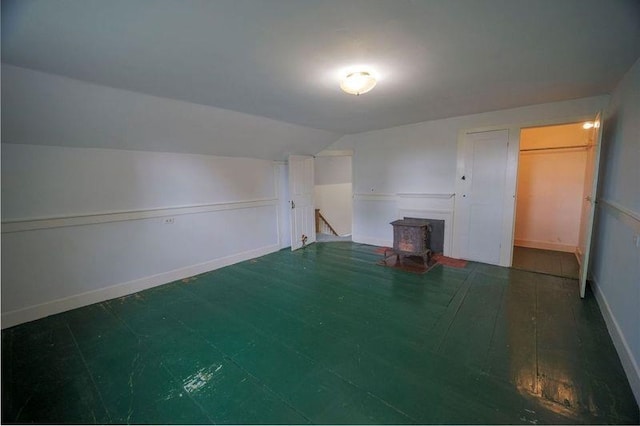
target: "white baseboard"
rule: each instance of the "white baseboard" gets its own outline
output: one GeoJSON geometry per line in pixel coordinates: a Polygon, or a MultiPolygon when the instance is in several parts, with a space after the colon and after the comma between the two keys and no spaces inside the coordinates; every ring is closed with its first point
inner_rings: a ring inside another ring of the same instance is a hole
{"type": "Polygon", "coordinates": [[[514,245],[520,247],[532,248],[539,249],[557,251],[572,253],[575,253],[576,249],[576,245],[570,245],[557,243],[538,241],[534,241],[515,239],[514,241],[514,245]]]}
{"type": "Polygon", "coordinates": [[[355,233],[352,237],[352,241],[356,243],[366,244],[375,246],[384,247],[393,247],[393,240],[388,240],[373,238],[365,236],[355,235],[355,233]]]}
{"type": "Polygon", "coordinates": [[[601,311],[608,330],[618,354],[625,372],[629,381],[630,386],[637,402],[640,406],[640,368],[638,364],[638,360],[634,359],[632,352],[616,320],[611,311],[605,295],[599,289],[597,284],[598,280],[593,276],[592,285],[592,289],[601,311]]]}
{"type": "Polygon", "coordinates": [[[227,256],[209,261],[138,279],[71,296],[16,310],[2,313],[1,317],[2,329],[81,307],[132,294],[147,289],[206,272],[265,255],[280,250],[279,244],[275,244],[227,256]]]}

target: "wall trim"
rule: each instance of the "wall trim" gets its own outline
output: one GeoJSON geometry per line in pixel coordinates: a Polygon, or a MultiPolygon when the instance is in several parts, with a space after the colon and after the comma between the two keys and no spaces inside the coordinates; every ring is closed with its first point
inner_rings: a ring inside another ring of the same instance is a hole
{"type": "Polygon", "coordinates": [[[617,216],[617,218],[630,227],[636,232],[640,232],[640,214],[636,213],[614,201],[603,199],[598,199],[597,201],[598,205],[605,208],[617,216]]]}
{"type": "Polygon", "coordinates": [[[116,284],[98,289],[39,304],[16,310],[2,313],[1,318],[1,328],[3,329],[63,312],[85,306],[132,294],[147,289],[210,271],[275,252],[280,249],[279,244],[274,244],[230,255],[220,258],[133,280],[128,282],[116,284]]]}
{"type": "Polygon", "coordinates": [[[355,199],[367,201],[396,201],[397,197],[396,194],[390,193],[355,193],[353,196],[355,199]]]}
{"type": "Polygon", "coordinates": [[[549,242],[541,241],[535,241],[529,240],[515,239],[514,244],[515,246],[531,248],[538,249],[558,251],[570,253],[575,253],[578,248],[574,245],[565,244],[549,242]]]}
{"type": "Polygon", "coordinates": [[[7,233],[65,227],[89,225],[103,223],[146,219],[191,214],[203,213],[226,210],[232,210],[277,205],[278,197],[242,201],[226,202],[157,208],[122,211],[109,211],[91,214],[77,215],[72,215],[38,218],[30,218],[2,221],[1,233],[7,233]]]}
{"type": "Polygon", "coordinates": [[[612,312],[605,295],[599,289],[598,280],[594,275],[591,287],[604,319],[608,330],[618,354],[627,377],[631,388],[637,402],[640,406],[640,368],[638,364],[638,360],[634,359],[632,352],[612,312]]]}
{"type": "MultiPolygon", "coordinates": [[[[421,208],[398,208],[398,214],[402,218],[408,214],[422,213],[429,214],[434,213],[432,214],[445,215],[452,215],[454,210],[448,209],[443,209],[421,208]]],[[[436,217],[431,219],[437,219],[436,217]]]]}
{"type": "Polygon", "coordinates": [[[400,198],[430,198],[445,199],[449,199],[455,196],[455,193],[397,193],[396,195],[400,198]]]}
{"type": "Polygon", "coordinates": [[[354,193],[353,196],[356,199],[368,201],[396,201],[404,198],[433,199],[450,199],[454,197],[456,193],[354,193]]]}

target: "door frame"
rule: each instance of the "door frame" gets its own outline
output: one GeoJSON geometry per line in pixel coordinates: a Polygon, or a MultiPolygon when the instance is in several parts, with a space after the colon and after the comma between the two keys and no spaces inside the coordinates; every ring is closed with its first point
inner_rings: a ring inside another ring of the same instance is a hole
{"type": "Polygon", "coordinates": [[[515,211],[515,188],[517,172],[517,157],[514,159],[514,151],[516,156],[519,148],[519,127],[513,126],[488,126],[461,130],[458,134],[456,175],[454,205],[454,219],[453,257],[459,258],[462,251],[462,242],[458,231],[461,227],[461,220],[460,209],[456,208],[460,203],[459,197],[462,192],[462,177],[465,173],[465,153],[464,149],[467,135],[471,134],[504,130],[508,131],[507,162],[505,176],[505,190],[503,198],[503,206],[504,212],[503,219],[499,266],[511,266],[515,211]]]}
{"type": "MultiPolygon", "coordinates": [[[[351,191],[350,195],[351,203],[351,208],[350,227],[351,231],[348,235],[353,236],[354,220],[353,206],[354,204],[354,191],[353,193],[355,173],[354,168],[354,149],[336,150],[327,149],[320,152],[314,156],[314,160],[320,157],[350,157],[351,177],[351,191]]],[[[314,164],[314,174],[316,173],[316,169],[314,164]]]]}
{"type": "Polygon", "coordinates": [[[461,178],[464,174],[464,148],[466,134],[502,130],[508,130],[508,146],[505,190],[503,207],[504,211],[502,231],[500,261],[498,266],[511,267],[513,258],[513,248],[515,236],[515,212],[517,188],[517,178],[519,163],[520,133],[523,128],[549,126],[588,121],[593,121],[593,117],[598,113],[599,109],[590,113],[578,115],[499,125],[471,127],[458,131],[457,158],[455,181],[454,212],[453,229],[453,244],[452,253],[453,257],[459,258],[460,256],[462,242],[458,231],[460,227],[458,209],[456,209],[456,202],[461,191],[461,178]]]}
{"type": "MultiPolygon", "coordinates": [[[[592,155],[596,156],[591,164],[587,163],[587,167],[593,166],[591,173],[591,191],[588,195],[583,193],[583,200],[581,216],[580,231],[581,237],[583,230],[587,233],[583,236],[585,245],[584,252],[581,251],[582,243],[580,237],[576,254],[579,265],[579,275],[580,297],[584,299],[589,272],[590,259],[595,217],[598,198],[598,189],[599,173],[601,165],[601,154],[603,135],[603,112],[599,111],[594,118],[595,128],[592,129],[592,135],[593,139],[590,140],[590,149],[594,149],[592,155]],[[589,203],[586,221],[586,224],[582,222],[584,219],[585,200],[589,203]]],[[[588,174],[588,170],[585,170],[584,182],[587,183],[588,174]]]]}
{"type": "Polygon", "coordinates": [[[310,155],[294,155],[292,154],[288,156],[288,182],[291,212],[290,220],[291,230],[291,250],[294,251],[303,247],[316,241],[315,225],[314,221],[315,217],[314,212],[315,205],[314,200],[314,157],[310,155]],[[298,192],[297,194],[295,190],[298,185],[304,186],[306,190],[300,199],[298,192]],[[303,166],[303,172],[302,176],[295,173],[294,164],[303,166]],[[304,239],[298,240],[297,232],[299,226],[303,227],[301,235],[304,239]],[[300,208],[306,209],[300,217],[302,221],[298,222],[298,212],[300,208]],[[309,170],[309,174],[305,173],[309,170]]]}

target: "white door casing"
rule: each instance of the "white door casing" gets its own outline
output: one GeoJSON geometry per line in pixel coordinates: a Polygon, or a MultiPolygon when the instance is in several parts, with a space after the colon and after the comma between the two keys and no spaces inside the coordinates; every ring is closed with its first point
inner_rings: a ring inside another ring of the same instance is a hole
{"type": "Polygon", "coordinates": [[[501,264],[502,245],[504,238],[504,211],[507,183],[509,130],[503,129],[466,134],[459,154],[462,160],[462,164],[458,171],[456,191],[455,221],[457,240],[457,257],[497,265],[501,264]]]}
{"type": "Polygon", "coordinates": [[[587,162],[585,172],[582,210],[580,222],[579,246],[576,253],[580,266],[579,271],[580,297],[584,299],[586,288],[586,284],[588,272],[591,244],[595,213],[598,177],[602,136],[601,114],[599,112],[594,119],[594,126],[591,130],[587,152],[587,162]]]}
{"type": "Polygon", "coordinates": [[[307,244],[313,243],[316,239],[315,228],[314,196],[314,160],[312,156],[304,156],[290,155],[288,159],[289,175],[289,187],[291,214],[291,249],[295,250],[300,248],[307,244]]]}

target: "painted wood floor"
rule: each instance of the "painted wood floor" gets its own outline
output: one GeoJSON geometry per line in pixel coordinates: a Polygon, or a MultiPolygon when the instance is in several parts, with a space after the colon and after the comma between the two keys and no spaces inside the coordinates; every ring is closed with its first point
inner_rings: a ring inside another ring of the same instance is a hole
{"type": "Polygon", "coordinates": [[[575,254],[571,253],[547,250],[520,247],[514,246],[512,267],[516,269],[542,273],[569,278],[578,279],[579,275],[579,265],[577,260],[575,254]]]}
{"type": "Polygon", "coordinates": [[[188,279],[2,331],[2,421],[49,423],[307,423],[390,424],[423,423],[527,424],[560,423],[638,423],[638,409],[593,296],[580,301],[575,280],[473,263],[462,269],[438,266],[422,276],[375,265],[375,247],[350,243],[315,244],[296,252],[282,251],[188,279]]]}

